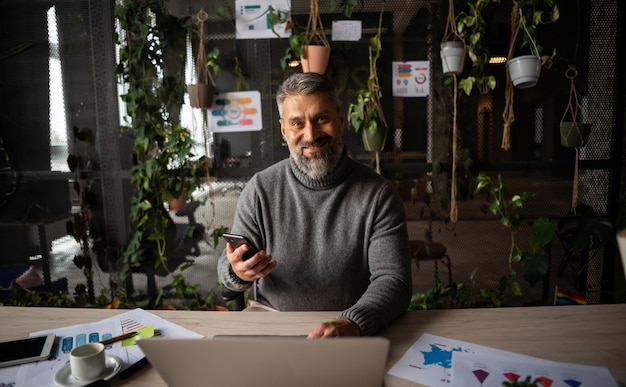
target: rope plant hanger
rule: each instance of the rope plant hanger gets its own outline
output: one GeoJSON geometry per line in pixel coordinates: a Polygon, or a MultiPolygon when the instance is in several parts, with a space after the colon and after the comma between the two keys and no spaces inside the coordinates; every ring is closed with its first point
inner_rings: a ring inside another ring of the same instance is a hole
{"type": "MultiPolygon", "coordinates": [[[[458,141],[457,109],[458,95],[457,75],[454,71],[452,74],[453,80],[453,122],[452,145],[452,161],[451,184],[450,220],[455,223],[458,219],[458,210],[456,198],[457,194],[457,175],[456,171],[457,167],[458,141]]],[[[443,41],[446,41],[453,37],[465,44],[458,32],[455,20],[454,7],[454,0],[449,0],[448,15],[443,41]]]]}
{"type": "MultiPolygon", "coordinates": [[[[205,9],[203,8],[197,12],[197,22],[199,37],[198,51],[195,65],[198,84],[202,82],[214,86],[216,86],[210,70],[206,63],[206,52],[204,42],[204,26],[207,21],[209,16],[205,9]]],[[[212,215],[208,227],[212,227],[215,219],[215,204],[213,198],[213,191],[210,176],[210,166],[211,162],[209,144],[209,140],[210,136],[207,113],[205,107],[201,108],[202,114],[203,139],[205,156],[204,157],[204,169],[208,191],[209,201],[212,215]]]]}
{"type": "Polygon", "coordinates": [[[330,46],[328,41],[323,30],[324,29],[319,11],[318,0],[310,0],[310,12],[307,25],[304,44],[307,45],[312,41],[314,41],[319,44],[322,44],[326,46],[330,46]]]}
{"type": "Polygon", "coordinates": [[[197,14],[197,22],[199,34],[199,43],[197,56],[196,61],[196,67],[197,79],[199,83],[202,79],[203,83],[210,84],[215,86],[215,83],[210,71],[210,70],[206,64],[206,54],[204,42],[204,25],[208,19],[208,14],[203,7],[197,14]]]}
{"type": "Polygon", "coordinates": [[[575,88],[575,79],[578,73],[574,65],[569,65],[565,73],[565,77],[570,80],[570,89],[568,105],[560,121],[560,126],[563,128],[568,112],[572,118],[572,124],[566,127],[566,133],[561,132],[561,141],[564,146],[570,146],[574,148],[575,152],[575,165],[572,198],[572,210],[576,209],[578,202],[578,181],[579,147],[583,145],[586,141],[588,130],[588,126],[577,121],[578,115],[581,109],[578,94],[575,88]]]}
{"type": "MultiPolygon", "coordinates": [[[[514,102],[514,88],[509,71],[505,71],[506,75],[505,94],[505,107],[502,115],[504,123],[501,148],[508,151],[511,147],[511,126],[514,122],[515,118],[513,106],[514,102]]],[[[511,37],[509,45],[509,51],[507,59],[511,59],[517,36],[519,29],[519,23],[522,17],[521,12],[518,7],[518,3],[514,0],[511,13],[511,37]]]]}

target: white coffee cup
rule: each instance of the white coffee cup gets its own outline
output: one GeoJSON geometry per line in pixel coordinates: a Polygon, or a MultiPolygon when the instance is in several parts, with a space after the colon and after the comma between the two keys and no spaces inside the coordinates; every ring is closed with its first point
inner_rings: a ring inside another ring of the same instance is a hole
{"type": "Polygon", "coordinates": [[[106,365],[105,346],[100,343],[88,343],[74,348],[70,353],[70,368],[72,376],[80,380],[90,380],[98,378],[104,372],[106,365]]]}
{"type": "Polygon", "coordinates": [[[626,229],[625,229],[618,231],[616,236],[618,247],[622,262],[622,266],[624,270],[625,275],[626,277],[626,229]]]}

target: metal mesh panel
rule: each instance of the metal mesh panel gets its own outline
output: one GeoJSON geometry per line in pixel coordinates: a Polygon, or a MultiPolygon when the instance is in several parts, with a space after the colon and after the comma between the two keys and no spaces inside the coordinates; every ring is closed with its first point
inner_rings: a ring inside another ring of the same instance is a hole
{"type": "MultiPolygon", "coordinates": [[[[450,201],[452,87],[443,85],[446,78],[441,72],[438,46],[443,34],[447,2],[426,0],[385,0],[384,5],[383,32],[383,56],[379,63],[379,75],[383,88],[383,106],[392,130],[402,128],[402,152],[423,153],[422,159],[389,158],[383,165],[384,176],[401,184],[418,179],[433,178],[431,187],[439,197],[432,204],[437,213],[435,240],[444,241],[450,250],[454,281],[468,282],[471,268],[482,266],[479,286],[492,285],[505,272],[510,243],[505,229],[492,217],[479,211],[485,197],[470,196],[471,177],[480,171],[503,176],[511,192],[533,191],[538,196],[523,209],[525,221],[541,216],[559,217],[571,208],[574,159],[574,151],[559,144],[558,124],[567,101],[568,84],[560,66],[553,70],[542,70],[542,79],[535,90],[515,90],[516,121],[513,126],[511,151],[501,150],[503,97],[505,65],[494,65],[488,69],[498,78],[498,88],[487,95],[459,96],[459,123],[461,147],[466,148],[475,166],[462,174],[458,225],[446,224],[450,201]],[[431,94],[426,98],[396,98],[391,95],[392,61],[427,60],[431,62],[431,94]],[[438,162],[442,170],[439,180],[432,175],[433,162],[438,162]]],[[[249,89],[261,91],[264,129],[260,131],[222,137],[231,143],[231,151],[224,167],[216,176],[215,196],[221,213],[216,225],[227,224],[232,214],[238,191],[254,172],[287,157],[288,150],[280,134],[274,97],[278,84],[296,69],[281,70],[279,62],[288,44],[286,39],[235,40],[233,20],[222,20],[217,15],[217,7],[227,3],[233,9],[236,1],[216,2],[189,0],[185,2],[169,2],[175,14],[192,16],[204,6],[210,16],[209,45],[218,47],[223,54],[222,73],[216,80],[219,91],[232,91],[235,87],[232,58],[236,54],[250,77],[249,89]]],[[[623,8],[618,0],[581,1],[580,51],[574,59],[581,73],[576,83],[582,95],[583,119],[594,124],[589,142],[580,152],[580,202],[590,205],[601,215],[610,215],[618,179],[612,165],[619,161],[613,153],[616,141],[622,141],[615,128],[621,108],[616,87],[617,67],[608,64],[617,63],[619,35],[618,14],[623,8]]],[[[80,36],[90,36],[82,54],[76,50],[73,64],[89,73],[76,83],[67,86],[74,100],[84,102],[68,106],[73,126],[98,128],[98,149],[105,174],[102,188],[108,232],[120,241],[125,240],[127,217],[119,203],[129,202],[127,184],[131,151],[117,137],[117,111],[111,95],[115,94],[112,64],[110,11],[108,3],[93,0],[88,2],[59,1],[85,30],[80,36]]],[[[329,75],[340,83],[344,110],[353,101],[367,74],[367,40],[375,33],[382,2],[366,1],[355,9],[353,18],[363,21],[363,36],[360,41],[351,43],[333,42],[333,61],[329,75]],[[345,84],[341,84],[338,69],[350,70],[345,84]]],[[[13,0],[2,2],[2,13],[19,15],[19,22],[3,18],[2,29],[19,31],[27,39],[40,39],[41,22],[25,17],[41,17],[41,1],[21,2],[13,0]]],[[[34,136],[29,142],[18,132],[4,133],[9,144],[33,144],[16,153],[17,162],[26,170],[38,171],[47,169],[49,157],[30,157],[38,149],[45,149],[50,136],[34,136]]],[[[560,39],[564,32],[570,37],[576,12],[571,4],[561,1],[562,23],[544,31],[546,46],[560,44],[559,53],[571,58],[574,50],[572,39],[560,39]]],[[[589,257],[585,281],[591,302],[599,302],[602,293],[604,266],[603,251],[589,257]]],[[[504,1],[495,7],[491,28],[500,33],[493,43],[493,55],[505,53],[508,41],[509,3],[504,1]]],[[[422,238],[429,221],[420,213],[425,204],[406,201],[411,238],[422,238]]],[[[2,83],[14,87],[12,78],[35,79],[41,85],[48,81],[33,69],[46,67],[40,62],[3,72],[2,83]]],[[[47,120],[32,122],[48,103],[38,96],[23,116],[23,123],[38,133],[44,133],[47,120]]],[[[554,267],[550,285],[574,287],[572,263],[561,273],[554,267]]],[[[292,0],[292,11],[299,22],[306,22],[309,0],[292,0]]],[[[344,140],[354,154],[363,154],[360,136],[347,129],[344,140]]],[[[330,1],[321,1],[320,10],[327,32],[338,15],[329,13],[330,1]]],[[[423,264],[417,275],[416,287],[432,284],[432,273],[423,264]]],[[[524,285],[528,300],[541,298],[545,289],[524,285]]],[[[190,281],[206,285],[206,278],[214,279],[214,273],[199,272],[190,281]]],[[[556,245],[552,252],[554,266],[561,264],[562,251],[556,245]]],[[[46,57],[38,50],[46,45],[37,45],[31,57],[46,57]]],[[[516,237],[521,241],[529,239],[525,227],[516,237]]],[[[388,141],[387,153],[394,154],[394,141],[388,141]]],[[[208,209],[198,217],[209,219],[213,213],[208,209]]],[[[12,108],[13,98],[6,98],[6,105],[12,108]]]]}

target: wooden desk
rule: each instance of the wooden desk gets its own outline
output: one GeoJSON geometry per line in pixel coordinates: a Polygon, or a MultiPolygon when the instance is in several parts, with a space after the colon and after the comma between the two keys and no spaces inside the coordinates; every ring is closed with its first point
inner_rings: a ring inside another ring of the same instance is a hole
{"type": "MultiPolygon", "coordinates": [[[[390,339],[391,343],[387,369],[391,368],[423,332],[551,360],[608,367],[618,383],[626,383],[626,304],[615,305],[555,306],[486,309],[466,309],[408,312],[380,335],[390,339]]],[[[212,312],[190,311],[149,311],[155,314],[208,337],[220,334],[307,334],[317,323],[334,318],[336,312],[212,312]]],[[[0,332],[0,340],[24,336],[31,332],[78,324],[94,322],[123,312],[119,310],[88,309],[0,307],[0,319],[3,328],[0,332]]],[[[165,385],[154,369],[147,367],[128,380],[113,379],[112,384],[116,386],[160,386],[165,385]]],[[[417,386],[412,382],[386,374],[385,387],[417,386]]]]}

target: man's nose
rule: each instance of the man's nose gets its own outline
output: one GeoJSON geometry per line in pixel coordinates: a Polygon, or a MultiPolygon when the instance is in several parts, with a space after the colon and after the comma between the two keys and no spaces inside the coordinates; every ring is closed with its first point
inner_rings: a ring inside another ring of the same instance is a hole
{"type": "Polygon", "coordinates": [[[312,142],[316,140],[319,135],[320,131],[319,126],[313,123],[313,122],[308,121],[305,125],[304,132],[304,136],[303,136],[305,141],[312,142]]]}

